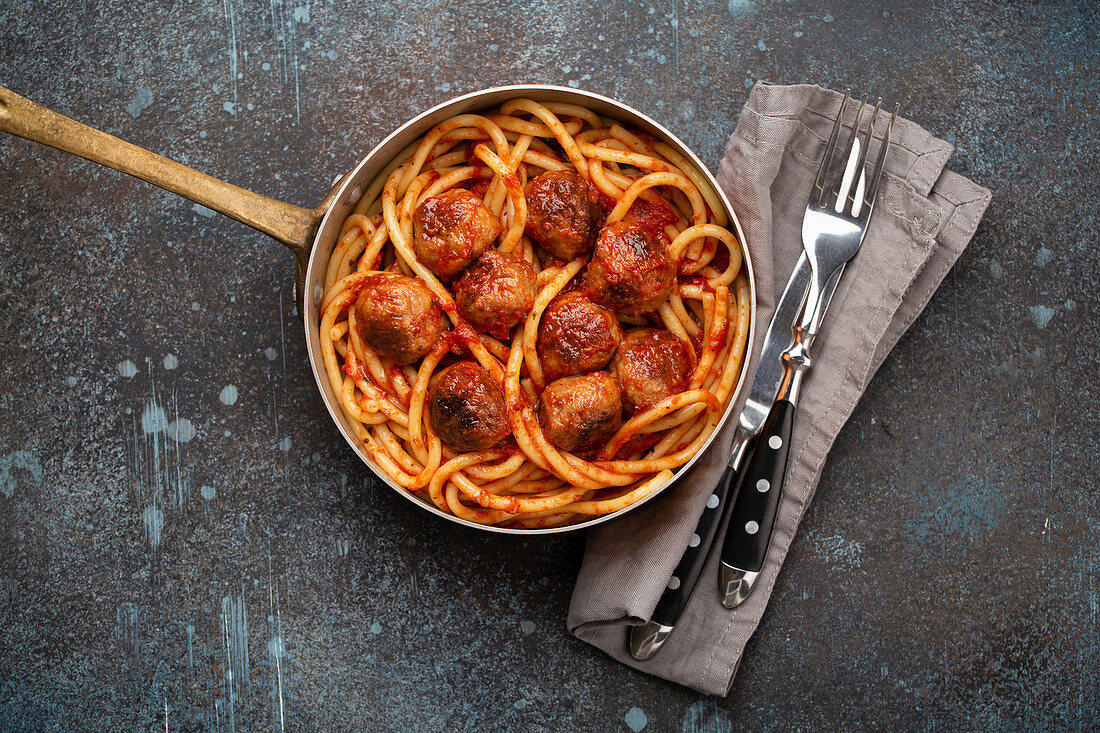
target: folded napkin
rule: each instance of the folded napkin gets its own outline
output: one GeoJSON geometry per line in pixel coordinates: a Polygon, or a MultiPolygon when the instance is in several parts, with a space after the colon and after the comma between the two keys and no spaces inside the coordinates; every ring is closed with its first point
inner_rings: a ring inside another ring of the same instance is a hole
{"type": "MultiPolygon", "coordinates": [[[[677,627],[660,652],[645,663],[631,658],[626,643],[628,628],[648,620],[691,535],[705,503],[728,462],[736,419],[730,419],[707,453],[672,489],[646,506],[591,531],[567,620],[572,633],[629,665],[708,694],[727,695],[746,644],[760,620],[789,547],[811,499],[831,445],[884,358],[921,311],[970,240],[990,200],[990,191],[944,168],[954,148],[911,121],[898,118],[884,177],[863,247],[847,267],[813,350],[815,367],[804,380],[793,433],[786,482],[763,573],[748,600],[733,612],[721,606],[716,585],[721,536],[677,627]]],[[[753,370],[776,302],[802,248],[801,223],[814,177],[842,100],[839,94],[814,85],[781,86],[759,83],[753,89],[721,162],[718,178],[742,224],[755,271],[757,304],[756,331],[752,351],[753,370]]]]}

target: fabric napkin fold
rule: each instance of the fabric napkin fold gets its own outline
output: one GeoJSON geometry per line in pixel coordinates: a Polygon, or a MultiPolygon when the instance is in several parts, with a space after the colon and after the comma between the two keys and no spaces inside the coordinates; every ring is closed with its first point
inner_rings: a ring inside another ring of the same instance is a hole
{"type": "MultiPolygon", "coordinates": [[[[736,419],[730,419],[705,456],[662,497],[591,532],[570,606],[567,626],[575,635],[629,665],[708,694],[728,694],[746,644],[759,623],[796,530],[813,494],[829,449],[882,361],[921,311],[970,240],[992,196],[988,190],[944,168],[954,149],[910,120],[899,118],[894,128],[890,155],[866,238],[858,255],[848,264],[814,348],[815,365],[804,381],[791,443],[787,479],[762,576],[746,602],[732,612],[719,604],[717,570],[721,536],[712,550],[701,579],[673,634],[654,658],[642,663],[630,657],[626,641],[628,628],[648,620],[691,535],[705,503],[728,462],[736,419]]],[[[812,183],[841,103],[841,94],[813,85],[783,86],[759,83],[753,88],[720,165],[718,178],[742,224],[756,277],[757,312],[750,375],[753,371],[776,302],[802,248],[801,222],[812,183]]],[[[746,386],[734,414],[741,409],[746,386]]]]}

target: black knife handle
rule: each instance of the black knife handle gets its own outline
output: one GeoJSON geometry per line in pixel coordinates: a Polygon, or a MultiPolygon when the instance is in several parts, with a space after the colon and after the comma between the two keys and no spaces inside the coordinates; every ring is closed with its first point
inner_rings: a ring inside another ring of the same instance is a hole
{"type": "MultiPolygon", "coordinates": [[[[728,465],[721,478],[709,496],[695,529],[649,621],[642,625],[631,627],[628,633],[628,648],[633,658],[644,661],[656,654],[672,632],[689,600],[715,543],[717,533],[729,517],[733,499],[742,471],[728,465]]],[[[742,457],[752,452],[753,444],[751,439],[736,455],[742,457]]],[[[743,459],[738,466],[744,468],[743,459]]]]}
{"type": "Polygon", "coordinates": [[[722,549],[722,564],[748,572],[758,572],[763,567],[781,495],[786,471],[795,405],[787,400],[780,400],[774,404],[758,438],[755,449],[747,462],[741,487],[734,502],[722,549]]]}
{"type": "Polygon", "coordinates": [[[728,465],[719,482],[709,497],[692,536],[651,617],[653,622],[669,626],[675,626],[689,599],[700,576],[714,542],[715,536],[724,519],[728,516],[737,472],[728,465]]]}

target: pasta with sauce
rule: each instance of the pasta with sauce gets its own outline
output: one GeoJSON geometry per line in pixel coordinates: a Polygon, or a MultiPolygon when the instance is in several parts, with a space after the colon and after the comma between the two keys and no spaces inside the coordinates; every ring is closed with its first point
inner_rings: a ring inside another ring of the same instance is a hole
{"type": "Polygon", "coordinates": [[[483,114],[459,114],[437,125],[400,155],[375,179],[347,220],[328,262],[319,328],[326,372],[345,415],[371,458],[394,482],[448,513],[472,522],[526,528],[560,526],[615,512],[652,494],[699,451],[716,428],[738,380],[749,330],[750,294],[739,245],[715,193],[688,161],[667,145],[580,106],[519,98],[483,114]]]}

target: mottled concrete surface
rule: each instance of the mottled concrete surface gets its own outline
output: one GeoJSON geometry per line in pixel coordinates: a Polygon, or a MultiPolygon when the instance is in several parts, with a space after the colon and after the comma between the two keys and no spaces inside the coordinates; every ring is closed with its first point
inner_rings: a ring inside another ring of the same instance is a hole
{"type": "Polygon", "coordinates": [[[883,368],[842,435],[729,698],[710,699],[622,667],[567,634],[563,620],[584,542],[581,534],[523,540],[475,533],[431,518],[373,481],[330,423],[316,394],[290,292],[292,258],[263,236],[143,183],[19,139],[0,137],[0,723],[3,730],[600,730],[722,732],[737,729],[1094,729],[1100,721],[1100,567],[1098,328],[1098,11],[1095,2],[673,2],[377,3],[361,8],[314,0],[0,3],[0,83],[69,115],[250,189],[309,204],[389,130],[425,107],[461,92],[518,80],[579,85],[651,111],[714,165],[753,81],[813,81],[897,99],[908,115],[959,146],[950,167],[993,189],[994,201],[971,247],[883,368]]]}

